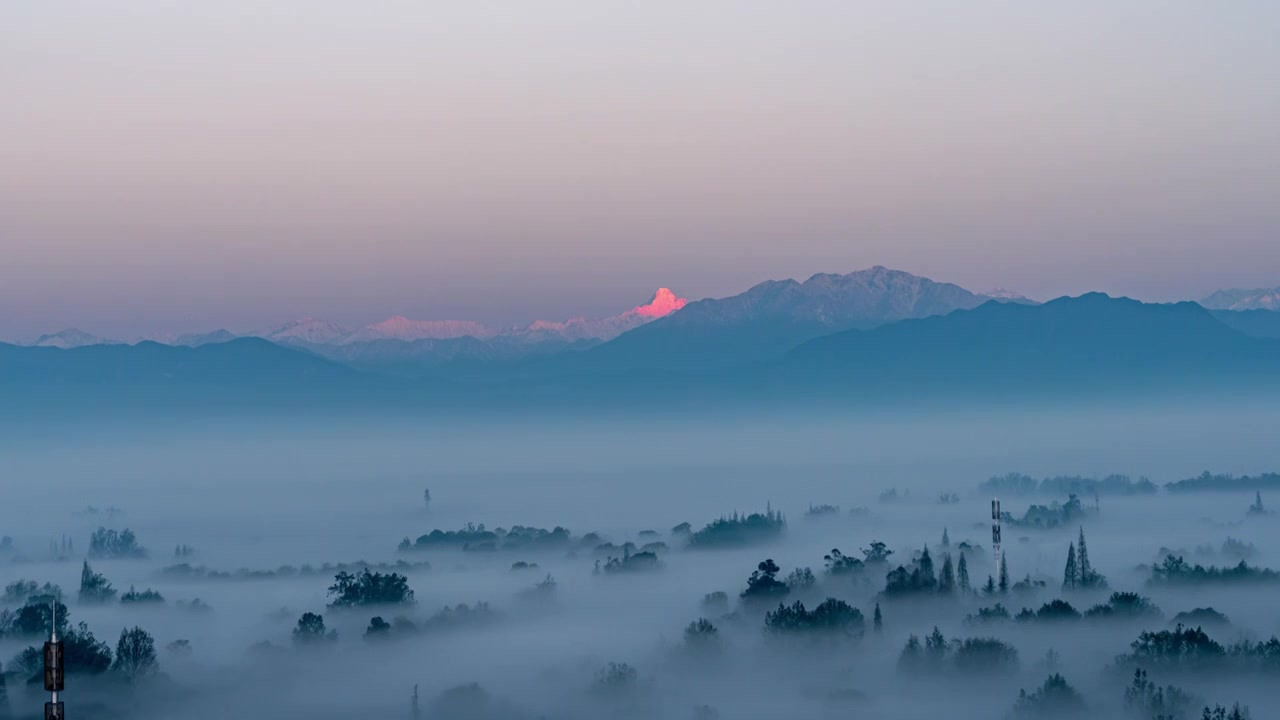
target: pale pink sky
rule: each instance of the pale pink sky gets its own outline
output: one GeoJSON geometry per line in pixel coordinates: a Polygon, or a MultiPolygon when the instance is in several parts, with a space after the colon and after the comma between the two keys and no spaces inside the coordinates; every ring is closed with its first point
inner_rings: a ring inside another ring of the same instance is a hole
{"type": "Polygon", "coordinates": [[[467,318],[495,324],[611,314],[645,301],[659,285],[691,298],[732,294],[762,280],[887,265],[980,290],[1001,284],[1040,298],[1095,289],[1157,300],[1200,296],[1222,286],[1280,286],[1280,42],[1280,3],[1251,0],[1222,4],[1186,0],[864,3],[841,1],[643,3],[600,0],[459,3],[224,0],[214,3],[11,1],[0,10],[0,339],[76,326],[107,335],[259,326],[306,314],[357,326],[396,314],[419,318],[467,318]]]}

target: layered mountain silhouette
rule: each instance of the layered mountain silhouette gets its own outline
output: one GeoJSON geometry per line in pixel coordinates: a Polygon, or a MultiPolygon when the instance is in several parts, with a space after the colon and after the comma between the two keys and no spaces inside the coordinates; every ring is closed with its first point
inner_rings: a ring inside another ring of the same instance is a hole
{"type": "Polygon", "coordinates": [[[563,321],[536,321],[528,325],[499,329],[475,321],[439,320],[416,320],[397,316],[353,332],[329,323],[307,319],[261,335],[276,342],[306,349],[318,355],[358,369],[416,378],[445,370],[471,377],[486,371],[494,364],[510,364],[588,348],[676,311],[688,302],[667,288],[658,288],[651,301],[614,315],[601,318],[578,317],[563,321]]]}
{"type": "Polygon", "coordinates": [[[1171,396],[1220,391],[1280,392],[1280,314],[1267,311],[1211,311],[1196,303],[1150,304],[1096,293],[1037,304],[994,299],[882,267],[847,275],[817,275],[805,282],[767,282],[733,298],[695,302],[600,345],[545,342],[534,356],[523,338],[460,338],[282,345],[259,338],[228,338],[224,332],[190,339],[191,348],[157,344],[29,347],[0,344],[0,413],[11,410],[213,407],[222,408],[316,408],[455,412],[474,408],[559,407],[593,403],[610,407],[751,404],[833,404],[1058,396],[1073,399],[1155,392],[1171,396]]]}
{"type": "Polygon", "coordinates": [[[817,274],[802,282],[789,280],[763,282],[736,296],[691,302],[680,311],[631,331],[586,353],[585,365],[616,370],[633,369],[689,370],[709,366],[736,366],[778,357],[802,341],[845,330],[870,328],[899,320],[945,314],[955,310],[973,308],[991,299],[949,283],[941,283],[900,271],[878,266],[847,274],[817,274]]]}
{"type": "Polygon", "coordinates": [[[1185,385],[1257,383],[1272,385],[1280,378],[1280,341],[1248,336],[1226,325],[1197,303],[1151,304],[1094,293],[1074,298],[1060,298],[1037,306],[990,302],[976,308],[939,317],[905,321],[866,331],[847,331],[809,341],[793,349],[775,369],[778,377],[791,386],[819,386],[831,392],[880,390],[893,392],[1022,390],[1043,393],[1185,385]]]}
{"type": "MultiPolygon", "coordinates": [[[[468,320],[420,320],[398,315],[353,331],[336,324],[313,318],[306,318],[253,334],[275,342],[314,348],[391,341],[410,343],[421,341],[476,340],[498,339],[500,344],[513,348],[521,343],[530,344],[553,342],[568,344],[583,340],[604,341],[683,308],[687,301],[665,287],[658,289],[651,301],[614,315],[601,318],[577,317],[562,321],[539,320],[525,326],[499,328],[468,320]]],[[[481,349],[476,343],[446,344],[440,345],[445,359],[467,348],[481,349]]],[[[419,347],[409,348],[411,355],[428,355],[437,344],[429,342],[419,347]]],[[[385,354],[396,345],[384,345],[374,353],[385,354]]],[[[364,349],[351,353],[358,356],[369,355],[364,349]]],[[[502,348],[495,348],[496,354],[506,354],[502,348]]]]}
{"type": "Polygon", "coordinates": [[[180,335],[167,344],[178,346],[197,347],[202,345],[224,343],[236,339],[236,335],[225,329],[219,329],[208,333],[190,334],[180,335]]]}
{"type": "Polygon", "coordinates": [[[108,344],[116,344],[120,342],[95,335],[76,328],[69,328],[58,332],[41,335],[31,344],[36,347],[48,347],[65,349],[86,346],[108,344]]]}
{"type": "Polygon", "coordinates": [[[242,408],[300,407],[317,404],[332,405],[353,400],[381,402],[395,397],[392,387],[384,378],[359,372],[304,351],[286,347],[258,338],[242,338],[190,347],[144,342],[132,345],[92,345],[73,348],[31,347],[0,344],[0,416],[16,410],[67,409],[116,413],[137,409],[207,407],[242,408]]]}
{"type": "Polygon", "coordinates": [[[1257,310],[1280,311],[1280,287],[1275,288],[1249,289],[1231,289],[1218,291],[1201,300],[1200,304],[1206,308],[1218,310],[1257,310]]]}

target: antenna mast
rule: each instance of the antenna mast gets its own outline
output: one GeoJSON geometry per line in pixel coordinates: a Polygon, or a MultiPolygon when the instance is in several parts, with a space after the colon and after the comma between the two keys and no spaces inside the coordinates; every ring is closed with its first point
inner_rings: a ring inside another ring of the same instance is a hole
{"type": "Polygon", "coordinates": [[[992,541],[994,553],[995,567],[995,571],[998,575],[1000,571],[1002,558],[1001,537],[1001,521],[1000,502],[997,498],[993,497],[992,504],[992,541]]]}
{"type": "Polygon", "coordinates": [[[44,715],[45,720],[65,720],[64,705],[58,698],[58,693],[64,689],[64,642],[59,640],[57,636],[57,614],[58,596],[53,594],[50,598],[51,608],[51,627],[50,640],[44,644],[44,681],[45,689],[51,693],[51,701],[45,704],[44,715]]]}

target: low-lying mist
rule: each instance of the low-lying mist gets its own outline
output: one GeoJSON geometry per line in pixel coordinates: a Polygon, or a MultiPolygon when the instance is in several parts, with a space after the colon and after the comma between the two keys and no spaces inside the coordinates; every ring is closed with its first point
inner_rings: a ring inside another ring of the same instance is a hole
{"type": "Polygon", "coordinates": [[[24,651],[45,639],[47,594],[59,590],[79,656],[67,664],[67,717],[205,719],[265,715],[305,718],[813,718],[1201,717],[1202,708],[1249,706],[1255,719],[1280,706],[1277,610],[1280,526],[1266,488],[1175,492],[1163,486],[1208,472],[1251,476],[1280,470],[1274,410],[1263,404],[1169,404],[1026,411],[891,411],[743,416],[726,414],[442,419],[343,417],[11,424],[0,437],[0,586],[0,656],[5,680],[0,716],[39,717],[46,696],[24,651]],[[993,560],[990,502],[1001,497],[1006,580],[993,560]]]}

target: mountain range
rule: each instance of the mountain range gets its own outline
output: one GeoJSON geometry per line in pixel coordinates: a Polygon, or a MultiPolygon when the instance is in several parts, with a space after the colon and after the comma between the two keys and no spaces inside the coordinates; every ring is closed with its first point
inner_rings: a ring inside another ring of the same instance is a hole
{"type": "Polygon", "coordinates": [[[1130,390],[1153,385],[1187,388],[1207,379],[1213,383],[1280,379],[1280,341],[1248,336],[1219,321],[1212,313],[1196,303],[1152,304],[1092,292],[1083,296],[1059,298],[1037,306],[991,302],[971,310],[891,324],[870,330],[853,330],[813,339],[789,351],[777,371],[793,381],[819,383],[830,391],[850,390],[904,393],[964,391],[1036,393],[1057,388],[1130,390]]]}
{"type": "Polygon", "coordinates": [[[1231,310],[1235,311],[1254,310],[1280,311],[1280,287],[1268,289],[1238,289],[1220,290],[1199,301],[1202,306],[1215,310],[1231,310]]]}
{"type": "MultiPolygon", "coordinates": [[[[494,328],[479,322],[466,320],[417,320],[399,315],[353,330],[329,321],[312,317],[306,317],[268,328],[238,335],[226,329],[218,329],[212,332],[150,337],[141,339],[177,346],[196,346],[226,341],[239,337],[258,337],[280,344],[310,347],[388,341],[449,340],[467,338],[484,340],[496,338],[513,339],[528,343],[556,342],[571,343],[584,340],[606,341],[634,328],[682,308],[688,301],[664,287],[657,290],[652,300],[615,315],[601,318],[576,317],[563,321],[539,320],[525,326],[494,328]]],[[[65,349],[90,345],[133,344],[125,341],[98,336],[75,328],[42,335],[28,344],[37,347],[56,347],[65,349]]]]}
{"type": "Polygon", "coordinates": [[[1009,299],[976,294],[950,283],[941,283],[900,271],[879,266],[846,274],[817,274],[802,282],[791,279],[761,283],[738,295],[720,299],[699,300],[670,315],[584,353],[584,362],[589,365],[605,365],[615,370],[650,368],[681,371],[702,366],[727,366],[749,364],[777,356],[805,340],[850,329],[865,329],[901,320],[946,314],[956,310],[973,308],[994,299],[1000,302],[1031,302],[1008,292],[1009,299]]]}
{"type": "Polygon", "coordinates": [[[1076,398],[1153,391],[1183,393],[1226,390],[1280,391],[1280,313],[1263,310],[1211,310],[1198,303],[1152,304],[1095,293],[1037,303],[1007,292],[978,293],[895,270],[878,267],[843,275],[819,274],[804,281],[768,281],[732,297],[688,302],[663,289],[649,302],[610,318],[535,324],[503,331],[411,321],[378,324],[381,330],[354,333],[311,318],[264,332],[265,337],[235,338],[225,331],[174,338],[171,343],[73,345],[86,333],[44,337],[40,348],[0,344],[0,399],[29,410],[62,407],[327,407],[418,410],[599,404],[609,407],[767,402],[813,404],[957,397],[984,398],[1051,395],[1076,398]]]}

